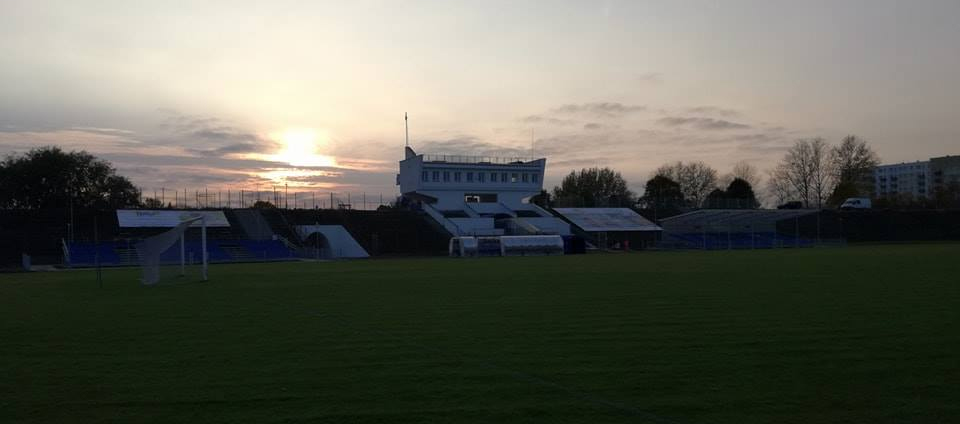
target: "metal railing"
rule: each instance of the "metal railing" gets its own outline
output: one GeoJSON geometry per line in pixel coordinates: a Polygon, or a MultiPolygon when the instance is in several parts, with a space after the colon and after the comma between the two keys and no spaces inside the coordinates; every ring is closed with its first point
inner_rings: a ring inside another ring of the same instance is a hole
{"type": "Polygon", "coordinates": [[[534,157],[502,157],[480,156],[455,155],[422,154],[424,162],[439,162],[465,164],[485,164],[514,165],[524,164],[536,160],[534,157]]]}

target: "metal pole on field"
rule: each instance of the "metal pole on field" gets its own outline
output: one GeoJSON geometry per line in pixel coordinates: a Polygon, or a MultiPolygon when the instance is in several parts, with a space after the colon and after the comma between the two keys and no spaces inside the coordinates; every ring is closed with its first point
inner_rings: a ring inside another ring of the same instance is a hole
{"type": "Polygon", "coordinates": [[[180,236],[180,276],[185,276],[185,261],[186,257],[185,252],[184,231],[180,236]]]}
{"type": "Polygon", "coordinates": [[[100,263],[99,241],[98,220],[98,214],[95,213],[94,218],[94,235],[95,257],[95,261],[98,284],[99,288],[103,289],[102,288],[102,271],[100,263]]]}
{"type": "Polygon", "coordinates": [[[798,215],[795,219],[795,247],[799,247],[799,240],[800,239],[799,232],[799,217],[798,215]]]}
{"type": "Polygon", "coordinates": [[[207,231],[206,218],[202,215],[200,219],[202,228],[201,237],[201,245],[202,253],[201,251],[202,263],[202,280],[207,282],[208,278],[208,263],[207,240],[207,231]]]}
{"type": "Polygon", "coordinates": [[[821,233],[821,218],[820,216],[822,212],[822,208],[821,210],[818,210],[817,217],[817,223],[816,221],[817,227],[817,243],[818,245],[822,244],[821,233]]]}
{"type": "Polygon", "coordinates": [[[334,209],[334,193],[332,192],[330,192],[330,209],[334,209]]]}

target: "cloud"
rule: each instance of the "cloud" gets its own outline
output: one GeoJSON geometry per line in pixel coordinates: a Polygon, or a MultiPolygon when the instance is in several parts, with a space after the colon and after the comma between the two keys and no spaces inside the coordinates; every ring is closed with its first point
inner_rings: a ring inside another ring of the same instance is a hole
{"type": "Polygon", "coordinates": [[[426,153],[456,155],[485,156],[502,157],[528,157],[531,153],[529,148],[519,148],[511,146],[504,146],[479,140],[476,136],[462,136],[444,140],[429,140],[419,143],[423,147],[417,151],[420,153],[426,153]]]}
{"type": "Polygon", "coordinates": [[[573,115],[585,115],[612,118],[647,110],[646,106],[636,105],[627,105],[617,102],[595,102],[593,103],[571,104],[565,104],[551,110],[551,113],[573,115]]]}
{"type": "Polygon", "coordinates": [[[688,126],[698,129],[705,130],[721,130],[744,129],[752,128],[746,124],[732,122],[720,119],[697,117],[666,117],[656,121],[660,124],[673,127],[688,126]]]}
{"type": "Polygon", "coordinates": [[[583,128],[587,130],[598,130],[603,128],[604,126],[603,125],[598,123],[591,122],[583,125],[583,128]]]}
{"type": "Polygon", "coordinates": [[[639,81],[657,84],[663,82],[663,74],[659,72],[648,72],[638,76],[639,81]]]}
{"type": "Polygon", "coordinates": [[[593,167],[598,165],[596,164],[607,164],[615,161],[615,159],[608,157],[588,157],[586,158],[576,158],[554,161],[550,161],[548,165],[556,167],[568,168],[571,167],[593,167]]]}
{"type": "Polygon", "coordinates": [[[204,156],[220,156],[233,154],[254,153],[263,153],[269,150],[268,146],[264,144],[250,143],[239,142],[209,149],[188,149],[192,152],[204,156]]]}
{"type": "Polygon", "coordinates": [[[582,128],[585,130],[595,131],[600,130],[615,130],[620,128],[620,126],[615,124],[603,124],[595,122],[589,122],[584,124],[582,128]]]}
{"type": "Polygon", "coordinates": [[[564,126],[569,125],[573,125],[577,123],[577,121],[570,119],[562,119],[550,117],[546,117],[539,115],[530,115],[521,119],[522,122],[527,123],[544,123],[554,125],[564,126]]]}
{"type": "Polygon", "coordinates": [[[164,111],[168,116],[160,126],[169,134],[162,138],[163,142],[183,146],[186,151],[201,156],[215,156],[248,153],[265,153],[277,150],[279,146],[276,142],[262,137],[255,133],[227,123],[216,117],[202,117],[182,115],[173,111],[164,111]]]}
{"type": "Polygon", "coordinates": [[[733,109],[711,106],[699,106],[695,107],[691,107],[684,110],[688,113],[702,115],[709,115],[725,117],[737,117],[741,116],[740,112],[733,109]]]}
{"type": "Polygon", "coordinates": [[[69,129],[88,133],[105,135],[114,136],[133,136],[135,132],[127,130],[111,128],[87,127],[74,127],[69,129]]]}

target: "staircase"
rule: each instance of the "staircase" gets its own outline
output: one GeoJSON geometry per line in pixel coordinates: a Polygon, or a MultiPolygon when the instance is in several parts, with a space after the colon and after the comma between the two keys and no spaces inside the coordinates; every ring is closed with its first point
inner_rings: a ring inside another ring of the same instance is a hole
{"type": "Polygon", "coordinates": [[[299,211],[284,211],[289,223],[295,225],[342,225],[359,244],[371,255],[433,255],[445,253],[450,236],[440,225],[421,213],[404,210],[384,210],[372,211],[350,210],[303,210],[299,211]]]}
{"type": "Polygon", "coordinates": [[[124,247],[116,246],[114,250],[120,258],[120,263],[126,265],[135,265],[140,263],[140,259],[137,250],[133,247],[124,247]]]}
{"type": "Polygon", "coordinates": [[[219,242],[220,248],[235,261],[242,262],[247,262],[256,260],[257,258],[253,255],[244,247],[232,242],[219,242]]]}
{"type": "Polygon", "coordinates": [[[302,244],[299,236],[283,215],[281,210],[275,209],[264,209],[260,211],[265,220],[266,220],[274,234],[278,235],[295,244],[302,244]]]}

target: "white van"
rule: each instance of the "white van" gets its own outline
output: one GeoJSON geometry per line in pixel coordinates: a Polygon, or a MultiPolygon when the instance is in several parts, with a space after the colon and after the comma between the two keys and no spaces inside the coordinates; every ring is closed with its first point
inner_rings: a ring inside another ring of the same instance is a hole
{"type": "Polygon", "coordinates": [[[870,209],[872,206],[870,198],[849,198],[844,201],[840,207],[840,209],[844,210],[857,209],[870,209]]]}

